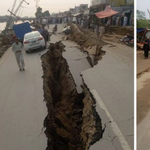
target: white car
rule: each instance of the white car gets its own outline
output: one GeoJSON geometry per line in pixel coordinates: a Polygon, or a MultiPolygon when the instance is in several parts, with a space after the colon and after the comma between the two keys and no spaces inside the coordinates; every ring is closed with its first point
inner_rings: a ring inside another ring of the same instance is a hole
{"type": "Polygon", "coordinates": [[[45,43],[45,41],[42,35],[37,31],[33,31],[33,32],[26,33],[24,36],[24,38],[23,42],[24,48],[26,52],[27,53],[34,50],[39,48],[44,49],[46,48],[45,43]]]}

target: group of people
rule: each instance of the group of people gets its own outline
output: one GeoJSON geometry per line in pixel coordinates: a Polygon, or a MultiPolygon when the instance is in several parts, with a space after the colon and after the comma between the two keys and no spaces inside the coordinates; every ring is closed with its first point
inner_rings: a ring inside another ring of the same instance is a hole
{"type": "Polygon", "coordinates": [[[111,20],[111,25],[122,26],[127,26],[128,24],[128,17],[125,15],[118,16],[120,15],[115,15],[111,18],[112,22],[111,20]]]}
{"type": "Polygon", "coordinates": [[[101,22],[100,25],[97,25],[94,30],[97,35],[100,39],[101,41],[103,36],[103,35],[105,32],[105,28],[103,24],[101,22]]]}

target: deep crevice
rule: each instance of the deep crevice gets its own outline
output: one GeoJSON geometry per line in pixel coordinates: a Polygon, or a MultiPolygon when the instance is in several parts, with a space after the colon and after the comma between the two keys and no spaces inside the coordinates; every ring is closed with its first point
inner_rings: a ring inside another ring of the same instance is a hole
{"type": "Polygon", "coordinates": [[[47,137],[47,146],[46,150],[88,150],[90,146],[100,139],[102,137],[103,131],[101,123],[101,119],[96,111],[95,105],[96,103],[94,99],[87,86],[83,83],[82,87],[83,91],[81,94],[78,94],[76,87],[76,85],[68,66],[67,61],[63,58],[62,54],[64,46],[60,41],[54,44],[50,44],[49,50],[42,57],[42,65],[44,74],[43,79],[44,100],[45,100],[47,106],[48,114],[45,119],[44,124],[45,129],[46,127],[45,133],[47,137]]]}

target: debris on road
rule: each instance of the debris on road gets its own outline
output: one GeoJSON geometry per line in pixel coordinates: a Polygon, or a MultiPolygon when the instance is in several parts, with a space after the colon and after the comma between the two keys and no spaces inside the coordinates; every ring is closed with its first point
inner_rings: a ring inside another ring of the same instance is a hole
{"type": "Polygon", "coordinates": [[[75,82],[71,73],[68,65],[66,59],[63,58],[62,53],[65,46],[60,42],[53,44],[51,43],[48,51],[41,57],[42,61],[43,73],[44,71],[43,79],[44,99],[46,103],[48,111],[48,114],[45,119],[44,123],[44,127],[46,127],[45,133],[47,137],[47,149],[62,150],[89,150],[90,146],[102,138],[103,131],[101,123],[101,119],[96,111],[95,101],[88,89],[84,83],[84,80],[82,86],[83,92],[79,95],[77,91],[75,82]]]}

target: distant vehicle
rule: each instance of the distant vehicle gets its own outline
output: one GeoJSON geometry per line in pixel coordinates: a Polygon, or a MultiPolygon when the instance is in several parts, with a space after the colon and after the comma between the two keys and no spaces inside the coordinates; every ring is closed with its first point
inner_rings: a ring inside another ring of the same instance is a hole
{"type": "Polygon", "coordinates": [[[43,19],[42,21],[42,25],[46,25],[47,23],[47,19],[43,19]]]}
{"type": "Polygon", "coordinates": [[[27,53],[34,50],[39,48],[44,49],[46,48],[45,41],[42,35],[37,31],[33,31],[33,32],[28,33],[24,35],[24,39],[23,44],[24,44],[24,48],[26,52],[27,53]]]}

